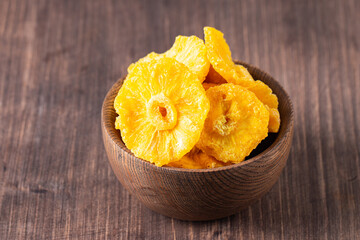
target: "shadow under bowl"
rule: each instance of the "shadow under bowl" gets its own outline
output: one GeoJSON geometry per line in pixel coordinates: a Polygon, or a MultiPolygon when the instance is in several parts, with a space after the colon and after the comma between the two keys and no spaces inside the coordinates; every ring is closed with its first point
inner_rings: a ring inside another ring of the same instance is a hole
{"type": "Polygon", "coordinates": [[[124,78],[116,82],[108,92],[103,102],[101,120],[103,140],[109,161],[114,172],[121,184],[134,196],[146,206],[154,211],[167,216],[183,220],[201,221],[219,219],[236,213],[252,204],[268,192],[278,179],[286,163],[289,154],[293,136],[294,116],[293,106],[288,95],[276,80],[265,72],[244,62],[234,61],[247,67],[254,79],[262,81],[268,85],[278,97],[281,125],[278,133],[269,135],[252,153],[246,160],[240,163],[223,167],[211,169],[187,169],[164,167],[158,167],[134,156],[122,141],[119,130],[116,130],[114,125],[117,115],[113,106],[114,100],[122,84],[124,78]]]}

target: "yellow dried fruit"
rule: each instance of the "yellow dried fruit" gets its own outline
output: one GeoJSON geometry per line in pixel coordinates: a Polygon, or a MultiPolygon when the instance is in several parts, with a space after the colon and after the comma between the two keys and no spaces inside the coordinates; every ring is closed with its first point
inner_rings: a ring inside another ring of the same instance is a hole
{"type": "Polygon", "coordinates": [[[116,111],[119,115],[116,120],[115,127],[121,131],[122,139],[127,147],[138,157],[161,166],[180,159],[193,148],[199,138],[204,125],[205,119],[209,110],[209,101],[206,96],[205,91],[195,75],[184,65],[171,58],[162,57],[158,59],[152,59],[148,61],[139,62],[133,66],[122,86],[115,100],[114,105],[116,111]]]}
{"type": "MultiPolygon", "coordinates": [[[[177,36],[173,45],[169,50],[162,54],[158,54],[154,52],[149,53],[148,55],[140,59],[136,63],[149,61],[153,59],[159,59],[159,57],[166,57],[175,59],[186,66],[196,75],[197,75],[199,80],[203,82],[209,71],[210,64],[207,58],[207,54],[205,45],[203,41],[199,38],[195,36],[189,36],[191,37],[183,36],[177,36]]],[[[133,62],[128,68],[129,73],[133,68],[135,64],[133,62]]]]}
{"type": "Polygon", "coordinates": [[[270,108],[269,111],[270,116],[269,119],[268,131],[270,132],[277,133],[279,131],[280,125],[280,116],[279,112],[277,108],[270,108]]]}
{"type": "Polygon", "coordinates": [[[210,87],[214,87],[219,85],[220,84],[210,83],[205,82],[202,84],[205,90],[209,89],[210,87]]]}
{"type": "Polygon", "coordinates": [[[269,112],[261,101],[250,91],[240,86],[229,83],[210,88],[205,92],[210,101],[210,110],[208,115],[199,141],[196,146],[209,155],[214,156],[218,161],[237,163],[243,161],[260,142],[266,137],[268,132],[269,112]]]}
{"type": "Polygon", "coordinates": [[[240,80],[237,80],[237,82],[233,82],[234,84],[238,84],[244,87],[249,86],[247,85],[252,85],[254,81],[253,77],[251,75],[248,70],[244,66],[237,64],[235,64],[235,68],[237,75],[240,80]]]}
{"type": "Polygon", "coordinates": [[[271,88],[261,81],[259,80],[255,81],[249,86],[247,87],[246,88],[254,93],[258,98],[258,99],[270,108],[277,108],[278,106],[278,99],[276,95],[272,92],[271,88]]]}
{"type": "Polygon", "coordinates": [[[201,164],[195,161],[194,160],[190,154],[187,154],[179,160],[177,161],[172,162],[168,164],[167,165],[167,166],[172,167],[180,168],[191,169],[202,169],[203,167],[201,164]]]}
{"type": "Polygon", "coordinates": [[[207,56],[211,64],[215,71],[221,75],[227,82],[242,85],[246,84],[247,81],[251,81],[253,79],[249,79],[242,73],[242,69],[236,66],[232,59],[230,49],[226,41],[223,36],[223,33],[211,27],[205,27],[204,30],[205,41],[205,45],[207,50],[207,56]]]}
{"type": "Polygon", "coordinates": [[[207,54],[205,45],[202,39],[195,36],[189,36],[191,37],[183,36],[177,36],[173,45],[169,50],[163,54],[167,57],[173,58],[182,63],[190,69],[194,74],[198,76],[198,79],[202,82],[204,81],[206,76],[208,73],[210,65],[209,61],[207,58],[207,54]]]}
{"type": "Polygon", "coordinates": [[[207,77],[206,75],[206,77],[205,82],[212,83],[220,84],[223,83],[227,83],[227,82],[220,74],[216,72],[212,66],[211,64],[209,70],[207,77]]]}
{"type": "Polygon", "coordinates": [[[225,166],[230,164],[232,163],[226,163],[219,161],[215,158],[206,154],[205,152],[200,151],[195,154],[192,155],[192,157],[193,161],[197,163],[204,168],[215,168],[225,166]]]}
{"type": "Polygon", "coordinates": [[[269,123],[269,127],[268,125],[269,132],[278,132],[280,125],[280,115],[277,108],[278,108],[278,99],[276,95],[272,92],[271,88],[261,81],[257,80],[258,81],[255,81],[247,87],[247,89],[253,92],[257,97],[260,101],[266,105],[269,111],[269,118],[270,116],[269,123]]]}
{"type": "Polygon", "coordinates": [[[128,72],[129,73],[130,73],[137,63],[149,62],[149,61],[160,58],[161,57],[163,56],[160,54],[154,53],[156,52],[152,52],[148,54],[145,57],[141,58],[135,63],[130,64],[130,65],[127,70],[128,72]]]}
{"type": "Polygon", "coordinates": [[[230,164],[232,163],[226,163],[216,160],[214,157],[210,156],[203,152],[199,149],[195,147],[191,150],[191,151],[178,161],[172,162],[167,165],[167,166],[172,167],[182,168],[193,169],[200,169],[215,168],[225,166],[230,164]]]}

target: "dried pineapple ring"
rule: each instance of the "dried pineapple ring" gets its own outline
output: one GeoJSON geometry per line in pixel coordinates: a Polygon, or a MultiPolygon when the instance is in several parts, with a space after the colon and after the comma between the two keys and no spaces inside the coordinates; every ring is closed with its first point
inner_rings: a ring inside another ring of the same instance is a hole
{"type": "Polygon", "coordinates": [[[253,84],[254,80],[250,73],[249,72],[244,66],[237,64],[235,64],[235,68],[238,78],[239,76],[240,81],[234,82],[234,84],[238,84],[244,87],[245,87],[249,85],[253,84]]]}
{"type": "Polygon", "coordinates": [[[167,166],[172,167],[180,168],[191,169],[202,169],[203,167],[201,164],[195,161],[194,160],[190,154],[187,154],[179,160],[177,161],[172,162],[168,164],[167,165],[167,166]]]}
{"type": "Polygon", "coordinates": [[[199,80],[203,82],[205,78],[208,73],[210,64],[207,58],[207,53],[205,45],[202,39],[195,36],[189,36],[191,37],[183,36],[177,36],[173,45],[169,50],[163,54],[167,57],[174,58],[178,61],[182,63],[186,66],[196,75],[197,75],[199,80]]]}
{"type": "Polygon", "coordinates": [[[271,88],[261,81],[257,80],[258,81],[254,81],[251,85],[247,87],[247,89],[253,92],[257,97],[260,101],[266,105],[269,111],[270,116],[268,130],[269,128],[269,132],[274,132],[274,133],[278,132],[280,125],[280,115],[277,108],[278,108],[278,99],[276,95],[272,93],[272,92],[271,88]]]}
{"type": "Polygon", "coordinates": [[[195,169],[203,169],[220,167],[224,166],[229,165],[229,163],[225,163],[217,160],[213,157],[208,155],[197,148],[195,146],[191,151],[184,156],[184,157],[177,161],[169,163],[167,166],[180,168],[195,169]]]}
{"type": "Polygon", "coordinates": [[[270,108],[269,111],[270,115],[269,119],[269,123],[268,128],[269,132],[277,133],[279,131],[280,125],[280,115],[278,109],[274,108],[270,108]]]}
{"type": "Polygon", "coordinates": [[[202,166],[202,168],[215,168],[224,166],[229,165],[229,163],[225,163],[221,161],[219,161],[213,157],[208,155],[205,153],[201,151],[200,151],[192,155],[192,160],[202,166]]]}
{"type": "Polygon", "coordinates": [[[278,99],[276,95],[272,93],[272,92],[271,88],[261,81],[260,80],[256,80],[258,81],[255,81],[247,87],[246,88],[255,94],[261,102],[262,102],[270,108],[278,108],[278,99]]]}
{"type": "Polygon", "coordinates": [[[169,50],[162,54],[158,54],[154,52],[149,53],[148,55],[140,59],[135,63],[131,64],[128,68],[128,73],[132,70],[137,63],[141,62],[145,62],[149,61],[153,59],[159,59],[160,57],[164,57],[173,58],[182,63],[186,66],[196,75],[197,75],[199,80],[203,82],[205,78],[209,71],[210,64],[207,58],[207,53],[205,45],[203,41],[199,38],[195,36],[189,36],[191,37],[183,36],[177,36],[173,45],[169,50]]]}
{"type": "Polygon", "coordinates": [[[260,142],[266,137],[268,132],[269,112],[261,101],[255,95],[255,94],[240,86],[229,83],[210,88],[205,92],[210,101],[210,110],[203,130],[199,141],[196,146],[206,153],[225,163],[230,162],[237,163],[243,161],[260,142]]]}
{"type": "Polygon", "coordinates": [[[205,45],[207,50],[207,56],[209,60],[215,71],[221,75],[227,82],[236,84],[243,85],[247,82],[253,80],[243,76],[242,69],[239,69],[234,63],[232,59],[230,49],[223,36],[223,33],[211,27],[205,27],[204,30],[205,41],[205,45]]]}
{"type": "Polygon", "coordinates": [[[154,53],[156,52],[152,52],[148,54],[145,57],[141,58],[135,63],[130,64],[127,70],[129,74],[132,71],[137,63],[149,62],[149,61],[160,58],[161,57],[163,56],[160,54],[154,53]]]}
{"type": "Polygon", "coordinates": [[[138,157],[161,166],[180,159],[193,148],[200,136],[209,108],[209,101],[206,96],[205,91],[195,75],[184,65],[171,58],[161,57],[162,58],[137,63],[129,73],[114,102],[114,106],[118,115],[115,125],[121,132],[122,139],[128,148],[138,157]]]}

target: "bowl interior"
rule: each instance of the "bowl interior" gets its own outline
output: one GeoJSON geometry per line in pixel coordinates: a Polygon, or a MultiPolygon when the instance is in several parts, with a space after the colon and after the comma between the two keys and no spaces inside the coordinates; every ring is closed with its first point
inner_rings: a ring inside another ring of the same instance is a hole
{"type": "MultiPolygon", "coordinates": [[[[267,73],[249,64],[239,61],[235,61],[235,63],[244,65],[249,71],[255,80],[261,80],[270,87],[277,96],[279,101],[279,110],[281,121],[280,129],[278,133],[269,133],[268,137],[261,142],[256,149],[254,149],[250,155],[246,159],[246,160],[240,163],[222,167],[211,169],[188,169],[164,167],[161,168],[167,168],[171,171],[192,171],[196,172],[207,171],[217,171],[234,167],[244,165],[257,159],[266,154],[270,154],[274,151],[279,150],[281,139],[291,130],[293,123],[293,109],[291,101],[288,95],[278,82],[267,73]]],[[[126,147],[121,138],[120,131],[115,129],[115,125],[114,125],[117,114],[113,106],[114,100],[123,82],[124,78],[122,78],[115,83],[109,91],[105,98],[102,110],[102,121],[105,127],[105,129],[111,138],[111,140],[123,150],[132,155],[131,151],[126,147]]],[[[136,158],[138,160],[151,167],[158,168],[157,166],[146,161],[136,158]]]]}

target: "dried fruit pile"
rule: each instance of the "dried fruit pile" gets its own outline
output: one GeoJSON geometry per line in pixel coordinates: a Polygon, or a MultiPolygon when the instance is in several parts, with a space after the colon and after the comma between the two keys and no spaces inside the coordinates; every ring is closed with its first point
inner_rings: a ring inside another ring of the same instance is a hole
{"type": "Polygon", "coordinates": [[[211,27],[204,27],[205,42],[195,36],[188,37],[182,36],[177,37],[173,46],[166,53],[158,54],[153,52],[129,66],[127,76],[115,99],[114,106],[119,116],[116,118],[115,127],[120,130],[122,139],[126,146],[138,157],[159,166],[165,166],[194,169],[219,167],[243,161],[270,132],[278,132],[280,124],[280,116],[278,110],[278,100],[276,96],[268,86],[259,80],[255,81],[246,68],[233,62],[230,49],[221,32],[211,27]]]}

